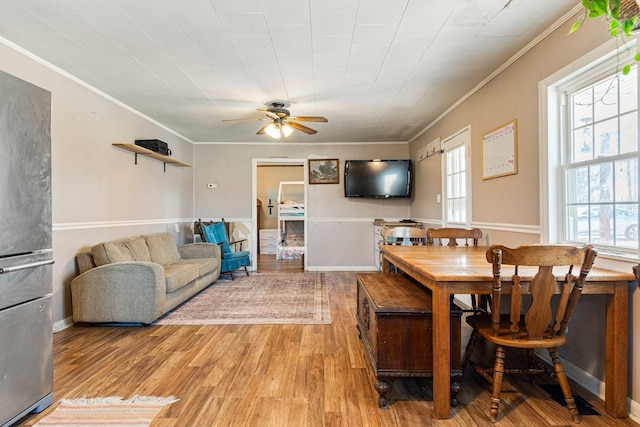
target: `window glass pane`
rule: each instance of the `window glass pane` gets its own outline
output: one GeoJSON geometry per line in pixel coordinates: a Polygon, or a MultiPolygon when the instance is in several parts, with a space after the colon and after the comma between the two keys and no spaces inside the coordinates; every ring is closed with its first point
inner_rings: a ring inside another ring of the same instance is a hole
{"type": "Polygon", "coordinates": [[[589,203],[589,191],[588,166],[568,170],[566,176],[566,187],[566,199],[568,204],[579,203],[589,203]]]}
{"type": "Polygon", "coordinates": [[[587,127],[581,128],[573,131],[573,148],[571,162],[579,162],[593,159],[593,149],[592,126],[587,127]]]}
{"type": "Polygon", "coordinates": [[[457,158],[458,162],[457,171],[460,172],[465,170],[465,148],[466,147],[462,146],[456,150],[457,152],[458,157],[457,158]]]}
{"type": "Polygon", "coordinates": [[[449,175],[447,178],[447,184],[448,196],[451,198],[458,197],[455,175],[449,175]]]}
{"type": "Polygon", "coordinates": [[[592,203],[605,202],[610,202],[613,198],[613,187],[612,164],[610,163],[599,165],[593,165],[590,169],[590,200],[592,203]]]}
{"type": "Polygon", "coordinates": [[[450,222],[465,222],[466,216],[466,202],[464,198],[449,199],[449,214],[448,218],[450,222]]]}
{"type": "Polygon", "coordinates": [[[601,156],[608,156],[618,154],[618,117],[595,124],[595,149],[596,157],[601,156]]]}
{"type": "Polygon", "coordinates": [[[451,151],[452,152],[447,152],[446,156],[447,166],[447,170],[449,174],[455,170],[454,166],[455,162],[454,160],[455,152],[451,151]]]}
{"type": "Polygon", "coordinates": [[[580,92],[579,92],[572,97],[573,113],[573,127],[579,127],[593,122],[593,115],[592,108],[593,104],[592,89],[588,88],[580,92]]]}
{"type": "Polygon", "coordinates": [[[638,119],[637,112],[632,112],[620,117],[620,147],[619,151],[623,154],[638,151],[638,119]]]}
{"type": "Polygon", "coordinates": [[[616,239],[616,243],[623,246],[633,247],[637,248],[638,242],[638,207],[637,203],[632,205],[624,205],[616,206],[614,219],[615,221],[616,239]]]}
{"type": "Polygon", "coordinates": [[[637,179],[638,175],[638,161],[637,157],[632,159],[627,159],[615,162],[615,202],[630,202],[638,204],[638,183],[637,179]]]}
{"type": "Polygon", "coordinates": [[[600,121],[618,115],[618,92],[617,75],[594,86],[594,96],[595,104],[594,102],[595,121],[600,121]]]}
{"type": "Polygon", "coordinates": [[[628,75],[620,75],[618,76],[620,83],[620,113],[624,113],[636,110],[637,108],[637,68],[634,67],[628,75]]]}

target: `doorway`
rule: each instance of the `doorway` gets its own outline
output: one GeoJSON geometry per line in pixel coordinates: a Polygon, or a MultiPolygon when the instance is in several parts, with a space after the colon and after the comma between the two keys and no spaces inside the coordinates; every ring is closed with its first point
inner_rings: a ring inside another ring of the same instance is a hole
{"type": "MultiPolygon", "coordinates": [[[[306,255],[296,259],[278,259],[278,244],[281,236],[277,236],[278,224],[278,192],[280,182],[300,181],[304,183],[302,193],[298,198],[297,202],[306,206],[306,183],[308,182],[306,166],[306,159],[253,159],[252,178],[252,193],[256,206],[252,215],[252,253],[257,254],[252,259],[252,269],[256,271],[306,271],[306,255]]],[[[295,225],[303,236],[307,236],[307,220],[295,225]]],[[[305,238],[304,243],[304,253],[306,254],[307,244],[305,238]]]]}

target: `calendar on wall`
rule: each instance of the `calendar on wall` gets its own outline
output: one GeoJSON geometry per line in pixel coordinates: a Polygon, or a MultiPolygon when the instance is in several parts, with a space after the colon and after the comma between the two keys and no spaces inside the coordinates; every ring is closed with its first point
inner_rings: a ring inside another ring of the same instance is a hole
{"type": "Polygon", "coordinates": [[[517,120],[515,119],[487,133],[483,134],[482,143],[482,159],[483,179],[489,179],[518,173],[517,172],[517,120]]]}

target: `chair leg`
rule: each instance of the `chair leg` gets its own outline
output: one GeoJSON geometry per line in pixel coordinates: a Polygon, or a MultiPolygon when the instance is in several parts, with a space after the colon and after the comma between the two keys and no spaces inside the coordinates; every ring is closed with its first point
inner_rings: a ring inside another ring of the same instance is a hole
{"type": "Polygon", "coordinates": [[[461,363],[461,370],[464,376],[465,370],[474,351],[476,346],[479,334],[475,328],[470,337],[465,350],[461,363]]]}
{"type": "Polygon", "coordinates": [[[247,276],[248,276],[250,275],[248,270],[246,265],[245,267],[244,265],[244,269],[247,276]]]}
{"type": "Polygon", "coordinates": [[[475,294],[471,294],[471,303],[472,311],[477,314],[481,312],[480,307],[475,294]]]}
{"type": "Polygon", "coordinates": [[[231,277],[232,282],[233,281],[235,280],[235,276],[233,271],[229,272],[229,273],[231,277]]]}
{"type": "Polygon", "coordinates": [[[534,378],[533,374],[534,374],[537,367],[536,368],[535,357],[535,350],[533,349],[527,349],[528,362],[529,376],[529,380],[532,384],[534,380],[534,378]]]}
{"type": "Polygon", "coordinates": [[[562,365],[556,348],[548,348],[553,365],[555,374],[562,390],[567,407],[572,417],[574,423],[579,423],[580,419],[576,404],[571,392],[568,379],[562,365]]]}
{"type": "Polygon", "coordinates": [[[496,422],[497,420],[498,409],[500,401],[500,394],[504,371],[505,353],[503,346],[498,345],[496,349],[496,353],[493,376],[493,388],[491,400],[490,415],[491,422],[496,422]]]}

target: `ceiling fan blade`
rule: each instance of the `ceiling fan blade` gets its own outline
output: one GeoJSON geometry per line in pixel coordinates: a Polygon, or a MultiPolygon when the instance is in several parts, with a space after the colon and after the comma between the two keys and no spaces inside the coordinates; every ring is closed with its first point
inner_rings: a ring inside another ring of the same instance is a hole
{"type": "Polygon", "coordinates": [[[243,118],[241,119],[225,119],[221,121],[223,122],[242,121],[260,121],[267,120],[269,119],[261,118],[243,118]]]}
{"type": "Polygon", "coordinates": [[[266,109],[257,109],[257,111],[259,111],[263,112],[268,116],[273,119],[279,119],[280,117],[280,116],[266,109]]]}
{"type": "Polygon", "coordinates": [[[268,126],[270,125],[268,124],[266,125],[261,128],[260,129],[256,134],[258,135],[262,135],[266,133],[265,129],[266,129],[267,125],[268,126]]]}
{"type": "Polygon", "coordinates": [[[300,124],[292,120],[284,120],[283,123],[285,123],[291,127],[295,129],[311,135],[317,133],[317,131],[315,130],[300,124]]]}
{"type": "Polygon", "coordinates": [[[328,121],[325,117],[315,116],[296,116],[294,117],[290,117],[289,119],[298,121],[315,122],[328,122],[328,121]]]}

